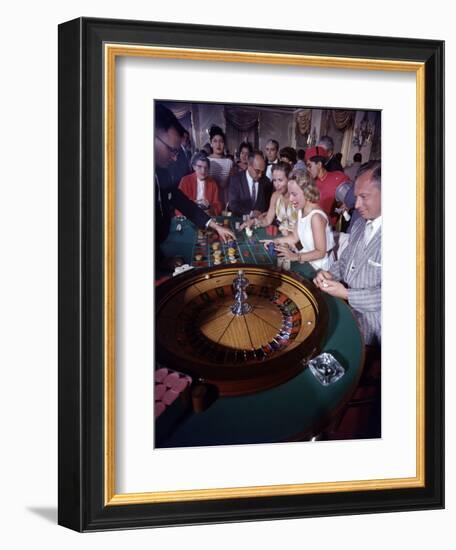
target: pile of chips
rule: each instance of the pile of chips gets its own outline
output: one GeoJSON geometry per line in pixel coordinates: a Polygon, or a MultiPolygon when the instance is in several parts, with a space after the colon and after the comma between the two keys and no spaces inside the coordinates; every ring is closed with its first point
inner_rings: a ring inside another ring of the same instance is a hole
{"type": "Polygon", "coordinates": [[[232,240],[227,242],[228,246],[227,252],[230,263],[237,263],[236,254],[236,242],[232,240]]]}
{"type": "Polygon", "coordinates": [[[213,253],[214,265],[219,265],[222,263],[223,257],[222,251],[220,248],[220,242],[214,242],[212,245],[213,253]]]}
{"type": "Polygon", "coordinates": [[[192,382],[192,378],[190,376],[165,368],[161,368],[155,371],[155,418],[158,418],[169,407],[189,388],[192,382]]]}

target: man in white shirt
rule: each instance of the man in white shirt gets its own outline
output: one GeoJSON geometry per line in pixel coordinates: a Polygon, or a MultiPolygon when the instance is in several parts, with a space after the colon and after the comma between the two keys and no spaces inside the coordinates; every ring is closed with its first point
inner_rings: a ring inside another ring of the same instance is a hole
{"type": "Polygon", "coordinates": [[[327,135],[323,135],[317,142],[317,146],[320,146],[326,149],[327,153],[327,159],[325,163],[325,168],[328,172],[332,172],[339,171],[343,172],[343,168],[339,159],[335,156],[334,151],[334,142],[332,138],[327,135]]]}
{"type": "Polygon", "coordinates": [[[272,182],[272,166],[279,162],[279,142],[273,139],[267,141],[265,148],[265,154],[267,163],[266,170],[266,177],[272,182]]]}
{"type": "Polygon", "coordinates": [[[259,151],[249,154],[247,170],[239,172],[231,177],[229,185],[229,209],[237,216],[249,215],[253,217],[268,210],[270,199],[272,192],[272,184],[268,178],[264,175],[266,166],[263,154],[259,151]]]}
{"type": "Polygon", "coordinates": [[[347,301],[352,308],[357,319],[366,344],[370,345],[381,344],[381,226],[382,222],[381,211],[381,165],[379,161],[371,161],[361,166],[355,184],[356,208],[361,216],[352,227],[348,245],[343,251],[339,260],[332,265],[329,271],[319,271],[313,282],[324,292],[347,301]]]}

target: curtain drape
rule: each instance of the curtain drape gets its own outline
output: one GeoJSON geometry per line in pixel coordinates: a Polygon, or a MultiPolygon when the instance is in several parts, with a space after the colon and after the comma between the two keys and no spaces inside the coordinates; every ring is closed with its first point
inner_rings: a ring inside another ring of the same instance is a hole
{"type": "Polygon", "coordinates": [[[187,104],[179,103],[170,103],[172,104],[168,104],[170,108],[177,118],[180,120],[185,118],[187,114],[191,113],[191,106],[187,104]]]}
{"type": "Polygon", "coordinates": [[[259,111],[255,110],[242,110],[244,109],[225,107],[225,117],[226,121],[230,123],[234,128],[241,132],[247,132],[253,127],[258,124],[259,115],[259,111]]]}
{"type": "Polygon", "coordinates": [[[346,110],[332,110],[332,115],[333,121],[335,125],[338,130],[345,131],[345,130],[353,127],[354,119],[354,112],[346,110]]]}
{"type": "Polygon", "coordinates": [[[304,110],[302,109],[297,111],[295,116],[296,118],[296,135],[300,134],[302,135],[310,133],[311,125],[312,110],[308,109],[304,110]]]}
{"type": "Polygon", "coordinates": [[[259,114],[258,110],[244,109],[225,107],[224,111],[226,123],[226,148],[233,154],[238,151],[239,144],[243,141],[249,141],[254,148],[258,148],[258,134],[259,114]]]}

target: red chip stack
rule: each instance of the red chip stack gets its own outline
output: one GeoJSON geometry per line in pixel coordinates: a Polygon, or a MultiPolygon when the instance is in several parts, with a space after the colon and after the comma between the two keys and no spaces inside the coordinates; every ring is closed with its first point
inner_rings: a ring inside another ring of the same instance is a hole
{"type": "Polygon", "coordinates": [[[165,368],[161,368],[155,371],[155,417],[156,419],[162,415],[166,409],[170,407],[180,399],[179,401],[188,401],[188,390],[192,382],[192,378],[189,376],[182,373],[165,368]]]}

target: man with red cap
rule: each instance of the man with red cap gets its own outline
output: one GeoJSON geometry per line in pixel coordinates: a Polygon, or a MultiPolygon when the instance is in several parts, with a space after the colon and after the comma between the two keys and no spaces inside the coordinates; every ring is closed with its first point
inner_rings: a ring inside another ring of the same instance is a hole
{"type": "Polygon", "coordinates": [[[305,160],[308,171],[315,181],[320,193],[320,197],[319,204],[323,210],[328,216],[332,225],[335,225],[338,219],[338,215],[335,211],[335,193],[338,186],[342,183],[350,180],[343,172],[339,171],[328,172],[325,166],[325,163],[328,157],[327,150],[320,145],[315,147],[307,148],[305,154],[305,160]]]}

